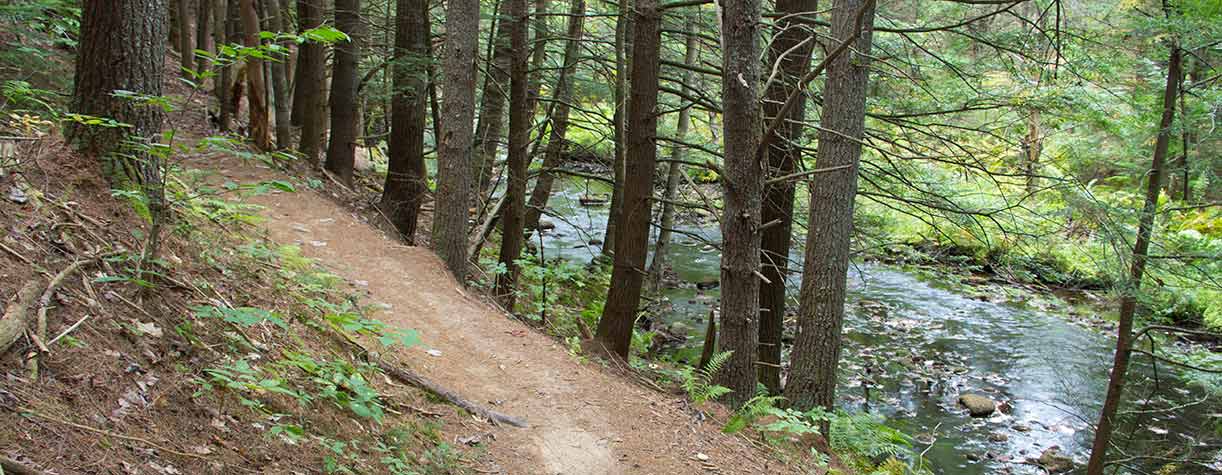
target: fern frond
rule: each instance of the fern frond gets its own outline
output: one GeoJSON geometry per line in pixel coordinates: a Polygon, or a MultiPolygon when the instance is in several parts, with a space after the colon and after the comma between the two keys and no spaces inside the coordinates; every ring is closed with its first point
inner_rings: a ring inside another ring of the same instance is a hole
{"type": "Polygon", "coordinates": [[[728,361],[733,352],[731,351],[717,352],[711,357],[707,365],[703,368],[699,370],[700,376],[706,381],[711,381],[724,366],[728,361]]]}

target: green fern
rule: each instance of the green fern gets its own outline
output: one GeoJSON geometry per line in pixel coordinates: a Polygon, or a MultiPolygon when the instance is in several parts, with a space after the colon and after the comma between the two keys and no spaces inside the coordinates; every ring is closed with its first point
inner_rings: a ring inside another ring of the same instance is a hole
{"type": "Polygon", "coordinates": [[[777,407],[785,398],[781,396],[770,395],[764,385],[758,385],[756,395],[735,412],[722,429],[724,433],[736,433],[753,424],[761,418],[767,415],[777,415],[782,411],[777,407]]]}
{"type": "Polygon", "coordinates": [[[694,370],[690,368],[686,369],[683,373],[682,387],[692,401],[697,404],[711,401],[731,392],[729,388],[711,383],[713,379],[730,358],[732,351],[715,353],[704,368],[694,370]]]}

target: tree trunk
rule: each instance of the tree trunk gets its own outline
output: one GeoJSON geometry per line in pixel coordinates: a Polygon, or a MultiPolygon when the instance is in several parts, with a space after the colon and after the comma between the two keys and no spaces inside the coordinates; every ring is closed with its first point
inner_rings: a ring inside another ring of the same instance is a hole
{"type": "Polygon", "coordinates": [[[794,345],[791,372],[785,391],[786,398],[799,409],[820,406],[830,409],[834,402],[837,368],[840,356],[846,282],[858,170],[864,126],[864,117],[874,9],[872,0],[836,0],[832,12],[832,36],[839,42],[852,38],[862,28],[855,42],[855,52],[847,51],[828,65],[817,150],[816,168],[849,167],[843,170],[818,175],[810,187],[810,209],[803,279],[800,300],[798,335],[794,345]]]}
{"type": "Polygon", "coordinates": [[[660,15],[657,0],[639,0],[633,10],[635,17],[635,38],[633,50],[630,117],[629,122],[635,125],[629,130],[627,156],[625,163],[623,205],[619,234],[616,239],[612,275],[612,282],[595,338],[615,355],[627,360],[643,282],[651,218],[652,187],[656,164],[657,98],[659,75],[658,65],[660,49],[660,15]]]}
{"type": "Polygon", "coordinates": [[[507,90],[510,85],[510,65],[513,54],[511,43],[512,18],[507,10],[498,9],[497,24],[494,32],[492,57],[488,60],[480,101],[478,122],[476,126],[474,139],[476,152],[477,176],[476,182],[478,198],[482,199],[491,194],[492,176],[503,128],[507,90]]]}
{"type": "Polygon", "coordinates": [[[556,86],[550,119],[551,128],[542,166],[543,170],[537,178],[526,209],[525,231],[537,230],[540,219],[547,206],[556,174],[550,171],[560,166],[562,162],[570,111],[576,67],[580,58],[580,43],[584,32],[585,0],[571,0],[567,33],[567,41],[563,64],[556,86]]]}
{"type": "MultiPolygon", "coordinates": [[[[233,88],[234,84],[238,81],[241,65],[231,65],[222,69],[221,84],[217,86],[222,89],[218,94],[220,105],[219,127],[221,131],[228,132],[238,112],[237,106],[240,102],[240,95],[235,98],[235,93],[240,92],[241,88],[233,88]]],[[[242,40],[240,32],[240,22],[238,12],[238,0],[223,0],[220,6],[223,10],[223,19],[217,27],[224,37],[223,42],[227,44],[240,44],[242,40]]]]}
{"type": "Polygon", "coordinates": [[[732,389],[724,401],[732,407],[739,406],[754,396],[756,391],[759,320],[760,215],[763,185],[763,171],[757,154],[761,139],[761,120],[757,94],[760,71],[760,48],[759,44],[760,0],[743,0],[724,3],[722,32],[723,48],[722,104],[723,108],[724,170],[722,177],[724,212],[722,219],[723,244],[721,262],[721,321],[719,338],[720,350],[733,352],[717,376],[722,385],[732,389]]]}
{"type": "MultiPolygon", "coordinates": [[[[197,11],[196,48],[212,53],[215,52],[215,46],[213,40],[213,28],[212,17],[214,13],[213,0],[198,0],[197,11]]],[[[201,69],[209,65],[201,65],[201,69]]]]}
{"type": "Polygon", "coordinates": [[[1146,189],[1146,195],[1134,244],[1129,278],[1120,303],[1118,322],[1118,338],[1107,392],[1096,429],[1092,450],[1087,469],[1087,475],[1103,475],[1107,454],[1124,387],[1131,351],[1133,318],[1137,308],[1138,296],[1148,258],[1148,251],[1158,209],[1158,202],[1163,183],[1178,91],[1178,84],[1181,73],[1182,53],[1178,45],[1172,45],[1168,63],[1162,113],[1146,189]]]}
{"type": "Polygon", "coordinates": [[[1036,108],[1032,108],[1027,111],[1027,134],[1023,141],[1025,154],[1024,161],[1024,173],[1026,181],[1026,190],[1028,194],[1034,193],[1039,186],[1038,169],[1039,160],[1042,152],[1042,136],[1041,127],[1040,110],[1036,108]]]}
{"type": "Polygon", "coordinates": [[[628,111],[627,96],[629,92],[628,81],[631,74],[629,60],[631,44],[630,40],[633,18],[633,0],[621,0],[619,12],[616,23],[615,37],[616,59],[615,81],[613,93],[615,104],[613,137],[615,146],[611,164],[613,181],[609,213],[603,240],[602,254],[609,257],[614,254],[617,235],[617,227],[622,211],[624,185],[625,181],[626,139],[626,122],[628,111]]]}
{"type": "MultiPolygon", "coordinates": [[[[272,149],[268,117],[268,106],[265,93],[263,61],[255,58],[247,58],[245,67],[248,88],[249,130],[249,135],[258,149],[266,151],[272,149]]],[[[253,49],[261,44],[258,14],[254,4],[254,0],[240,0],[242,29],[244,33],[244,45],[253,49]]]]}
{"type": "MultiPolygon", "coordinates": [[[[675,207],[674,203],[683,171],[681,161],[685,158],[686,147],[681,144],[686,140],[691,121],[691,111],[695,104],[689,102],[679,113],[675,137],[676,143],[671,156],[672,160],[669,164],[660,220],[660,228],[651,262],[648,270],[649,288],[655,292],[660,290],[663,277],[668,265],[668,255],[672,232],[675,222],[675,207]]],[[[693,17],[689,16],[685,23],[686,40],[684,65],[694,66],[698,55],[698,46],[693,17]]],[[[682,79],[683,90],[689,90],[692,86],[694,73],[689,70],[684,70],[682,79]]]]}
{"type": "MultiPolygon", "coordinates": [[[[271,63],[272,86],[275,105],[275,132],[277,147],[281,149],[289,149],[292,145],[291,126],[290,122],[291,96],[288,83],[288,64],[289,54],[286,53],[276,61],[271,63]]],[[[280,5],[280,0],[264,0],[265,9],[270,22],[270,28],[276,32],[287,32],[287,20],[283,15],[284,11],[280,5]]]]}
{"type": "Polygon", "coordinates": [[[135,101],[114,97],[113,91],[122,90],[153,96],[162,95],[163,69],[167,37],[167,5],[165,0],[86,0],[82,6],[82,17],[72,105],[72,112],[93,116],[106,117],[131,125],[130,129],[71,125],[65,131],[69,142],[86,154],[101,159],[103,173],[115,187],[133,181],[144,184],[150,179],[140,169],[145,165],[122,158],[131,150],[123,150],[124,141],[130,137],[151,141],[159,140],[164,112],[159,107],[143,105],[135,101]]]}
{"type": "Polygon", "coordinates": [[[191,7],[191,0],[177,0],[176,3],[178,31],[178,47],[181,57],[181,65],[184,71],[194,69],[195,29],[192,21],[194,13],[191,7]]]}
{"type": "MultiPolygon", "coordinates": [[[[781,392],[780,375],[788,274],[796,184],[792,181],[784,181],[765,186],[760,220],[768,225],[761,234],[761,272],[767,280],[761,284],[759,303],[760,310],[759,347],[759,380],[773,395],[781,392]]],[[[776,11],[784,17],[775,26],[777,31],[768,53],[766,66],[780,62],[778,77],[769,85],[763,105],[763,112],[766,122],[775,120],[783,104],[806,73],[814,46],[813,33],[815,13],[818,9],[818,0],[777,0],[776,11]]],[[[766,151],[768,171],[767,177],[783,176],[794,172],[801,159],[800,139],[802,135],[806,101],[804,95],[776,130],[766,151]]]]}
{"type": "Polygon", "coordinates": [[[337,0],[335,10],[335,20],[337,28],[349,36],[349,40],[339,43],[335,48],[335,56],[330,98],[331,132],[325,166],[326,170],[336,174],[340,181],[349,186],[353,183],[355,152],[358,139],[358,131],[359,121],[357,99],[357,92],[362,35],[361,31],[360,0],[337,0]]]}
{"type": "Polygon", "coordinates": [[[479,0],[451,0],[447,3],[443,93],[441,136],[438,141],[437,201],[433,229],[433,242],[436,250],[458,282],[465,282],[468,259],[467,250],[468,206],[471,201],[473,163],[472,158],[475,76],[475,63],[478,50],[479,0]]]}
{"type": "MultiPolygon", "coordinates": [[[[309,43],[303,43],[298,47],[297,64],[293,71],[294,78],[292,82],[294,88],[290,120],[290,124],[295,127],[304,126],[305,104],[303,97],[310,92],[303,88],[303,80],[311,69],[305,63],[310,60],[309,49],[309,43]]],[[[312,4],[313,0],[296,0],[296,15],[299,34],[318,25],[312,21],[321,21],[321,13],[315,13],[316,9],[312,4]]],[[[283,0],[288,3],[294,0],[283,0]]]]}
{"type": "Polygon", "coordinates": [[[529,71],[528,107],[533,121],[534,112],[539,103],[543,71],[546,58],[546,44],[548,36],[547,19],[547,0],[535,0],[534,4],[533,27],[533,37],[530,44],[531,54],[531,59],[529,71]]]}
{"type": "MultiPolygon", "coordinates": [[[[314,42],[307,42],[300,45],[293,104],[293,119],[291,123],[299,123],[302,128],[298,150],[311,165],[316,165],[322,146],[322,142],[325,126],[323,113],[324,105],[326,59],[324,45],[314,42]]],[[[320,0],[298,0],[298,14],[301,32],[318,27],[323,23],[323,8],[320,0]]]]}
{"type": "Polygon", "coordinates": [[[527,25],[528,19],[527,0],[508,0],[508,11],[513,20],[510,34],[512,51],[510,74],[511,78],[508,168],[509,177],[505,197],[506,208],[502,217],[502,241],[499,255],[500,263],[505,267],[505,272],[497,276],[494,292],[502,306],[511,313],[514,309],[515,293],[519,272],[518,260],[523,246],[525,198],[529,160],[528,151],[532,112],[529,108],[527,25]]]}
{"type": "Polygon", "coordinates": [[[392,117],[388,170],[380,207],[388,216],[407,244],[414,244],[419,210],[427,189],[424,153],[424,136],[426,121],[427,88],[424,69],[430,61],[428,11],[427,0],[397,0],[395,33],[396,55],[402,55],[393,65],[394,94],[391,100],[392,117]]]}

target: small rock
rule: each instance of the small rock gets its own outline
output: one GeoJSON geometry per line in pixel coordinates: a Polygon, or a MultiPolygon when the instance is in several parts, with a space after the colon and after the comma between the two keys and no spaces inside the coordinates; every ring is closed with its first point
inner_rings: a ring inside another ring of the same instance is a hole
{"type": "Polygon", "coordinates": [[[960,395],[958,402],[967,409],[972,417],[986,417],[992,414],[996,411],[996,403],[991,399],[982,395],[969,393],[960,395]]]}
{"type": "Polygon", "coordinates": [[[1059,447],[1053,446],[1045,450],[1041,455],[1036,462],[1042,467],[1052,473],[1066,472],[1074,468],[1074,464],[1071,458],[1061,453],[1059,447]]]}
{"type": "Polygon", "coordinates": [[[438,357],[442,356],[442,352],[440,350],[434,349],[430,349],[425,352],[431,356],[438,357]]]}
{"type": "Polygon", "coordinates": [[[1033,429],[1029,425],[1022,423],[1017,423],[1012,426],[1012,429],[1019,432],[1029,432],[1033,429]]]}
{"type": "Polygon", "coordinates": [[[594,245],[602,245],[603,241],[599,239],[590,239],[587,244],[594,245]]]}
{"type": "Polygon", "coordinates": [[[539,230],[551,230],[556,228],[555,222],[547,218],[540,218],[538,226],[539,230]]]}
{"type": "Polygon", "coordinates": [[[703,453],[696,453],[696,458],[701,461],[706,461],[711,460],[709,456],[703,453]]]}
{"type": "Polygon", "coordinates": [[[998,432],[994,432],[989,434],[988,439],[993,442],[1004,442],[1008,440],[1008,436],[1006,434],[998,432]]]}
{"type": "Polygon", "coordinates": [[[15,185],[10,187],[7,195],[7,199],[12,202],[19,204],[24,204],[28,202],[28,197],[25,192],[15,185]]]}

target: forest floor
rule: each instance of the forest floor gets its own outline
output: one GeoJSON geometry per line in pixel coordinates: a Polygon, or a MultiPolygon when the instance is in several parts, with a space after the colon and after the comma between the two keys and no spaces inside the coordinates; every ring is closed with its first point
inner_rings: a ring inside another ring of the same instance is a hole
{"type": "MultiPolygon", "coordinates": [[[[265,230],[271,241],[300,245],[304,256],[317,259],[323,266],[364,290],[368,301],[383,305],[378,318],[389,325],[418,330],[423,344],[391,356],[438,383],[480,403],[492,405],[496,410],[527,419],[529,428],[493,428],[487,448],[489,468],[498,473],[598,474],[607,473],[784,473],[790,470],[768,449],[756,445],[744,437],[721,434],[719,421],[705,419],[682,398],[642,386],[627,370],[578,358],[553,338],[544,335],[459,285],[446,271],[440,259],[428,248],[407,246],[368,223],[347,206],[321,192],[300,187],[295,193],[274,193],[253,198],[252,202],[264,206],[265,230]]],[[[230,157],[208,163],[229,179],[239,183],[290,178],[276,171],[230,157]]]]}

